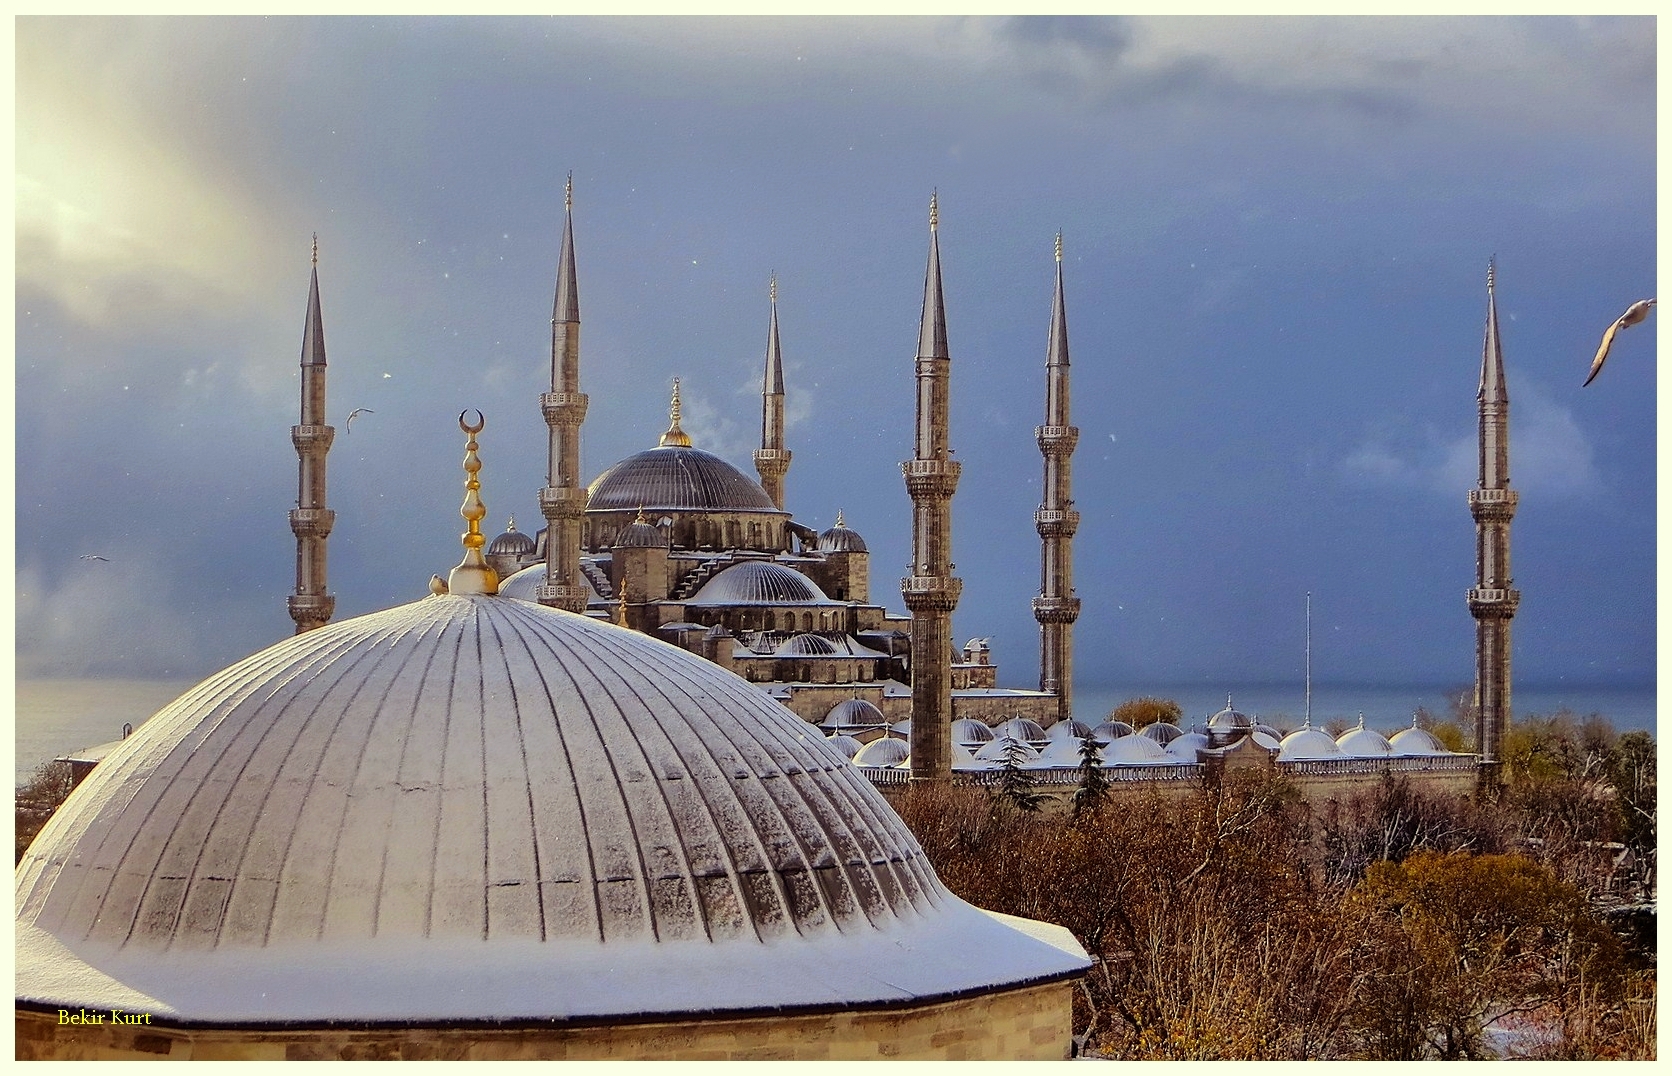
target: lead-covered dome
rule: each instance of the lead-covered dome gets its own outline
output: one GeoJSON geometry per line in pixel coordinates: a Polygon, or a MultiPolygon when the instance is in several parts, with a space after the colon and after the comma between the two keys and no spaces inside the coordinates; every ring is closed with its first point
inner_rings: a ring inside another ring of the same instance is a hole
{"type": "Polygon", "coordinates": [[[819,535],[817,546],[818,552],[835,553],[867,553],[868,549],[864,540],[857,532],[847,527],[839,512],[836,524],[819,535]]]}
{"type": "Polygon", "coordinates": [[[806,576],[782,565],[768,561],[750,560],[735,564],[717,573],[703,585],[687,604],[697,606],[813,604],[830,604],[830,599],[806,576]]]}
{"type": "Polygon", "coordinates": [[[1280,741],[1279,762],[1318,760],[1339,757],[1343,754],[1335,740],[1325,731],[1307,726],[1291,733],[1280,741]]]}
{"type": "Polygon", "coordinates": [[[508,523],[508,529],[493,539],[487,550],[489,556],[507,556],[519,558],[532,555],[536,547],[535,537],[516,530],[514,519],[508,523]]]}
{"type": "Polygon", "coordinates": [[[761,485],[718,456],[690,447],[665,445],[633,454],[599,475],[589,487],[588,512],[633,509],[767,512],[781,514],[761,485]]]}
{"type": "Polygon", "coordinates": [[[446,595],[324,627],[283,641],[202,682],[158,713],[104,759],[43,830],[16,872],[16,990],[20,1006],[112,1007],[213,1026],[329,1021],[577,1020],[676,1013],[886,1005],[1074,974],[1085,963],[1003,926],[949,894],[935,876],[916,841],[872,786],[811,726],[738,677],[666,643],[576,615],[499,597],[446,595]]]}

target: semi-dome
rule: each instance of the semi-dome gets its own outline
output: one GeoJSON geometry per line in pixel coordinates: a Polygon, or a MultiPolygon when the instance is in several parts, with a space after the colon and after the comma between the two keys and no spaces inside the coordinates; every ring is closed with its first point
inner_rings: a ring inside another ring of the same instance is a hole
{"type": "Polygon", "coordinates": [[[829,604],[830,600],[807,576],[772,561],[748,560],[725,568],[707,581],[687,604],[695,606],[814,604],[829,604]]]}
{"type": "Polygon", "coordinates": [[[531,555],[536,547],[536,541],[533,536],[517,531],[514,520],[510,520],[506,531],[494,538],[488,547],[487,554],[491,556],[500,556],[521,557],[531,555]]]}
{"type": "Polygon", "coordinates": [[[1142,729],[1137,734],[1162,745],[1166,745],[1183,734],[1182,730],[1176,725],[1170,722],[1158,721],[1147,725],[1142,729]]]}
{"type": "Polygon", "coordinates": [[[1279,761],[1304,761],[1340,757],[1342,753],[1334,738],[1319,729],[1305,726],[1280,740],[1279,761]]]}
{"type": "Polygon", "coordinates": [[[835,705],[820,723],[823,728],[883,726],[887,724],[887,719],[880,709],[870,701],[858,698],[851,698],[835,705]]]}
{"type": "Polygon", "coordinates": [[[897,766],[909,760],[910,748],[908,741],[885,737],[873,741],[863,746],[852,758],[852,763],[857,766],[888,767],[897,766]]]}
{"type": "Polygon", "coordinates": [[[951,733],[954,743],[969,745],[977,745],[985,743],[995,738],[991,727],[978,720],[970,718],[959,718],[951,722],[951,733]]]}
{"type": "Polygon", "coordinates": [[[641,634],[526,602],[453,593],[323,627],[283,641],[209,678],[160,711],[106,757],[39,834],[16,872],[16,995],[21,1008],[115,1008],[196,1026],[581,1021],[678,1014],[890,1006],[1075,975],[1085,962],[1000,924],[947,892],[902,821],[838,749],[763,692],[707,661],[641,634]]]}
{"type": "Polygon", "coordinates": [[[868,551],[865,541],[857,532],[847,527],[839,511],[835,525],[820,534],[817,543],[817,551],[829,553],[864,553],[868,551]]]}
{"type": "Polygon", "coordinates": [[[1452,753],[1428,731],[1413,724],[1410,728],[1402,730],[1394,735],[1389,742],[1391,753],[1398,756],[1442,755],[1452,753]]]}
{"type": "Polygon", "coordinates": [[[1365,726],[1363,715],[1361,713],[1358,726],[1337,737],[1336,743],[1344,755],[1355,757],[1382,757],[1390,755],[1392,751],[1389,741],[1379,733],[1365,726]]]}
{"type": "Polygon", "coordinates": [[[633,454],[599,475],[589,487],[587,511],[634,510],[737,511],[781,514],[760,484],[721,458],[691,447],[667,445],[633,454]]]}

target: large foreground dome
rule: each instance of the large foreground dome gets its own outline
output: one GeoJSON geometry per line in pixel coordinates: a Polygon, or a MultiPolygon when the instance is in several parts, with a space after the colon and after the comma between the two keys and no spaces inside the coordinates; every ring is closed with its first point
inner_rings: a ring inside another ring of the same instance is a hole
{"type": "Polygon", "coordinates": [[[915,840],[874,788],[811,727],[741,679],[679,649],[607,624],[503,597],[446,595],[328,626],[277,644],[204,681],[151,719],[100,764],[45,828],[18,869],[16,994],[22,1007],[106,1006],[202,1024],[555,1019],[881,1006],[1062,979],[1084,970],[1084,959],[1010,928],[952,896],[936,878],[915,840]]]}

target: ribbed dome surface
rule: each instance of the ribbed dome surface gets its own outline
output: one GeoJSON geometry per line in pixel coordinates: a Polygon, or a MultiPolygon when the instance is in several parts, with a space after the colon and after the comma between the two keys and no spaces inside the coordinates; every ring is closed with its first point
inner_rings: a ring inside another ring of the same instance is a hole
{"type": "Polygon", "coordinates": [[[648,523],[635,521],[629,524],[620,531],[613,544],[613,548],[666,548],[670,545],[668,538],[662,531],[648,523]]]}
{"type": "Polygon", "coordinates": [[[1413,726],[1397,733],[1388,741],[1393,755],[1404,756],[1435,755],[1451,753],[1427,730],[1413,726]]]}
{"type": "Polygon", "coordinates": [[[853,698],[839,703],[829,711],[821,724],[826,727],[882,726],[887,724],[886,717],[876,705],[865,699],[853,698]]]}
{"type": "Polygon", "coordinates": [[[512,528],[493,539],[487,551],[491,555],[503,555],[524,556],[530,554],[535,550],[536,542],[534,537],[516,530],[512,528]]]}
{"type": "Polygon", "coordinates": [[[787,567],[767,561],[745,561],[722,570],[704,584],[688,604],[698,606],[758,604],[828,604],[829,600],[809,578],[787,567]]]}
{"type": "Polygon", "coordinates": [[[828,656],[844,654],[845,650],[824,637],[810,634],[797,634],[784,642],[775,652],[780,656],[828,656]]]}
{"type": "Polygon", "coordinates": [[[693,448],[668,446],[642,451],[618,463],[599,476],[589,488],[588,511],[629,510],[635,509],[756,511],[778,513],[777,509],[760,484],[717,456],[693,448]]]}
{"type": "MultiPolygon", "coordinates": [[[[508,577],[500,580],[498,594],[502,597],[514,598],[529,602],[537,602],[536,589],[546,581],[547,564],[540,562],[519,570],[508,577]]],[[[589,605],[594,605],[604,602],[604,598],[599,594],[593,581],[583,572],[582,577],[589,589],[589,605]]]]}
{"type": "Polygon", "coordinates": [[[1290,734],[1282,739],[1279,761],[1298,761],[1340,757],[1342,753],[1335,740],[1322,730],[1309,727],[1305,727],[1290,734]]]}
{"type": "Polygon", "coordinates": [[[797,1005],[898,997],[903,987],[887,953],[941,965],[905,992],[958,990],[954,965],[921,950],[943,915],[987,921],[942,888],[912,836],[875,790],[815,730],[745,681],[663,642],[579,616],[498,597],[439,596],[292,637],[208,679],[158,713],[100,764],[40,834],[17,872],[18,998],[38,1003],[112,1005],[211,1020],[575,1016],[608,1011],[650,1012],[677,995],[657,961],[684,966],[699,1009],[797,1005]],[[795,958],[786,942],[814,945],[804,958],[830,970],[761,995],[764,970],[795,958]]]}
{"type": "Polygon", "coordinates": [[[868,552],[866,544],[861,536],[855,531],[843,525],[837,525],[821,533],[816,548],[821,552],[868,552]]]}
{"type": "Polygon", "coordinates": [[[1182,730],[1171,722],[1157,721],[1146,725],[1143,729],[1139,730],[1137,734],[1162,745],[1168,744],[1183,734],[1182,730]]]}
{"type": "Polygon", "coordinates": [[[1388,740],[1379,733],[1364,726],[1361,718],[1361,724],[1338,737],[1336,743],[1344,755],[1356,757],[1383,757],[1392,753],[1392,748],[1388,740]]]}
{"type": "Polygon", "coordinates": [[[992,740],[995,734],[992,728],[983,722],[969,718],[960,718],[951,722],[951,734],[954,742],[965,744],[981,744],[992,740]]]}

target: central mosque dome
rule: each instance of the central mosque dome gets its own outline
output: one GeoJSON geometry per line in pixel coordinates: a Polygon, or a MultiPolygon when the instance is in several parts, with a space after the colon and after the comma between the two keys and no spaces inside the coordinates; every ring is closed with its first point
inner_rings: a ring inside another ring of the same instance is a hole
{"type": "Polygon", "coordinates": [[[775,512],[779,511],[761,485],[718,456],[692,447],[667,445],[635,453],[602,473],[589,487],[588,511],[644,509],[651,512],[663,510],[775,512]]]}
{"type": "Polygon", "coordinates": [[[898,816],[838,749],[764,693],[703,659],[635,632],[519,600],[453,593],[327,626],[281,642],[202,682],[144,724],[99,765],[37,838],[17,871],[17,998],[36,1005],[108,1006],[188,1020],[247,1023],[320,1020],[553,1019],[896,1003],[1075,975],[1084,961],[1008,927],[947,892],[898,816]]]}

